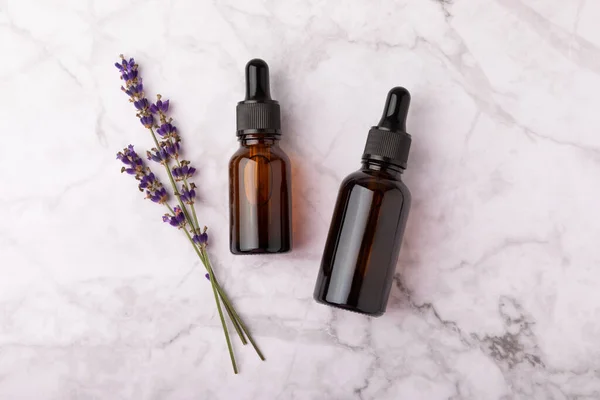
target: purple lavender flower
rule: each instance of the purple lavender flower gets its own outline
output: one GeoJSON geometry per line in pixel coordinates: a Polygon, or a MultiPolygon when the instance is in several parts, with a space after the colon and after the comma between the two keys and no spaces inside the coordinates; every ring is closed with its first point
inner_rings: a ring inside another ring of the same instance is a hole
{"type": "Polygon", "coordinates": [[[151,172],[143,176],[140,181],[139,188],[142,189],[149,189],[154,188],[154,187],[158,181],[155,176],[154,173],[151,172]]]}
{"type": "Polygon", "coordinates": [[[180,167],[174,167],[172,170],[173,177],[174,177],[176,181],[182,181],[180,180],[191,178],[193,174],[194,174],[196,170],[194,167],[190,167],[187,162],[182,162],[182,166],[180,167]]]}
{"type": "Polygon", "coordinates": [[[171,143],[173,142],[163,142],[164,144],[163,148],[166,153],[171,157],[177,159],[179,155],[180,144],[177,142],[171,143]]]}
{"type": "Polygon", "coordinates": [[[208,236],[206,232],[202,232],[204,233],[194,235],[193,238],[194,243],[201,245],[206,245],[208,241],[208,236]]]}
{"type": "Polygon", "coordinates": [[[135,175],[136,179],[144,174],[144,170],[143,161],[135,151],[133,146],[130,145],[122,151],[117,154],[117,159],[124,163],[128,167],[122,167],[121,172],[125,172],[131,175],[135,175]]]}
{"type": "Polygon", "coordinates": [[[135,62],[133,58],[130,58],[128,62],[123,56],[121,56],[122,60],[120,63],[115,63],[115,66],[122,72],[126,72],[132,70],[135,66],[135,62]]]}
{"type": "Polygon", "coordinates": [[[135,151],[133,145],[129,145],[121,151],[117,153],[117,159],[121,160],[124,163],[128,165],[142,165],[143,163],[141,159],[135,151]]]}
{"type": "Polygon", "coordinates": [[[180,228],[184,227],[186,223],[185,215],[184,214],[179,206],[174,207],[174,215],[165,214],[163,217],[163,221],[168,223],[172,226],[180,228]]]}
{"type": "Polygon", "coordinates": [[[133,147],[134,146],[130,145],[122,151],[117,153],[117,159],[121,161],[125,164],[130,166],[136,164],[136,162],[134,158],[132,158],[132,155],[138,155],[136,154],[133,147]]]}
{"type": "Polygon", "coordinates": [[[147,128],[152,128],[154,125],[154,118],[151,113],[146,115],[142,115],[140,118],[140,122],[147,128]]]}
{"type": "Polygon", "coordinates": [[[177,128],[174,126],[169,122],[164,122],[157,130],[157,132],[161,137],[166,138],[175,138],[175,136],[177,132],[177,128]]]}
{"type": "Polygon", "coordinates": [[[136,109],[141,110],[145,110],[149,107],[149,103],[147,99],[146,98],[142,98],[142,99],[133,102],[136,109]]]}
{"type": "Polygon", "coordinates": [[[149,101],[144,97],[142,79],[138,75],[138,67],[133,58],[130,58],[128,62],[122,55],[122,59],[121,63],[116,63],[115,65],[121,73],[121,77],[125,82],[125,86],[121,88],[130,98],[133,102],[136,109],[139,110],[138,116],[141,122],[146,128],[150,129],[154,127],[155,120],[149,109],[150,105],[149,101]]]}
{"type": "Polygon", "coordinates": [[[134,99],[139,98],[143,98],[143,88],[142,79],[138,78],[137,82],[139,82],[137,84],[133,83],[129,85],[128,84],[128,88],[121,86],[121,90],[125,92],[130,98],[134,99]]]}
{"type": "Polygon", "coordinates": [[[195,186],[196,185],[192,184],[191,189],[186,186],[188,185],[182,185],[182,187],[180,193],[180,199],[184,202],[188,204],[193,204],[196,194],[194,188],[195,190],[195,186]]]}
{"type": "Polygon", "coordinates": [[[164,102],[159,98],[156,103],[151,105],[150,108],[150,112],[154,114],[159,113],[166,114],[168,110],[169,106],[169,100],[164,101],[164,102]]]}
{"type": "Polygon", "coordinates": [[[167,161],[168,161],[170,157],[168,153],[163,149],[162,148],[160,149],[152,148],[152,151],[147,151],[147,159],[150,160],[163,164],[167,161]]]}
{"type": "Polygon", "coordinates": [[[143,161],[135,151],[132,145],[129,146],[117,154],[117,158],[129,167],[122,167],[122,172],[126,172],[132,175],[135,175],[135,179],[139,181],[138,187],[140,191],[146,191],[146,197],[156,203],[163,204],[167,202],[168,198],[168,194],[161,183],[151,171],[148,167],[144,166],[143,161]]]}
{"type": "Polygon", "coordinates": [[[133,69],[128,71],[123,71],[122,74],[122,78],[127,82],[132,82],[137,78],[138,74],[138,72],[136,68],[133,69]]]}
{"type": "Polygon", "coordinates": [[[152,201],[159,204],[164,204],[167,202],[168,198],[168,194],[164,188],[165,187],[160,187],[155,191],[147,190],[146,192],[147,198],[148,198],[152,201]]]}

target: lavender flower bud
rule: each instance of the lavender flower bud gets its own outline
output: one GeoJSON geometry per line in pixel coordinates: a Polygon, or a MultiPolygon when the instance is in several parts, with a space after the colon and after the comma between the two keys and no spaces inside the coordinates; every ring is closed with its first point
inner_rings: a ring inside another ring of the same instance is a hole
{"type": "Polygon", "coordinates": [[[129,85],[127,89],[121,86],[121,90],[125,92],[126,94],[132,98],[138,98],[143,97],[143,87],[142,80],[140,77],[137,84],[133,84],[129,85]]]}
{"type": "Polygon", "coordinates": [[[119,63],[115,63],[115,65],[119,71],[124,72],[130,71],[135,67],[135,63],[133,58],[130,58],[129,61],[125,60],[121,55],[122,61],[119,63]]]}
{"type": "Polygon", "coordinates": [[[152,151],[147,151],[147,159],[150,160],[163,164],[169,159],[169,155],[164,149],[160,149],[152,148],[152,151]]]}
{"type": "Polygon", "coordinates": [[[192,176],[196,171],[195,167],[191,167],[186,163],[188,162],[182,162],[183,165],[180,167],[175,167],[172,169],[172,173],[176,181],[182,181],[180,180],[191,178],[192,176]]]}
{"type": "Polygon", "coordinates": [[[190,191],[186,185],[182,185],[182,187],[180,193],[180,199],[184,202],[188,204],[193,204],[196,194],[193,186],[190,191]]]}
{"type": "Polygon", "coordinates": [[[147,128],[152,128],[154,125],[154,118],[151,113],[147,115],[144,115],[140,117],[140,122],[147,128]]]}
{"type": "Polygon", "coordinates": [[[171,157],[176,158],[178,158],[179,154],[180,145],[179,142],[169,143],[171,142],[162,142],[165,143],[163,147],[165,152],[171,157]]]}
{"type": "Polygon", "coordinates": [[[147,198],[148,198],[152,201],[159,204],[164,204],[166,203],[168,199],[168,195],[166,191],[162,186],[155,191],[153,191],[147,190],[146,192],[147,198]]]}
{"type": "Polygon", "coordinates": [[[208,236],[206,232],[202,232],[204,233],[194,235],[193,238],[194,243],[201,245],[206,245],[208,241],[208,236]]]}
{"type": "Polygon", "coordinates": [[[166,122],[161,125],[157,130],[157,132],[161,137],[165,138],[169,138],[174,137],[173,135],[177,133],[177,130],[175,126],[174,126],[170,123],[166,122]]]}
{"type": "Polygon", "coordinates": [[[142,98],[142,99],[135,101],[134,102],[134,106],[139,110],[144,110],[148,108],[149,104],[148,100],[146,98],[142,98]]]}
{"type": "Polygon", "coordinates": [[[122,72],[122,79],[126,81],[126,83],[132,83],[136,78],[137,80],[138,73],[137,69],[133,69],[131,70],[122,72]]]}
{"type": "Polygon", "coordinates": [[[128,167],[122,167],[121,172],[125,172],[131,175],[136,175],[136,178],[141,177],[144,173],[144,168],[143,163],[140,157],[134,150],[133,146],[130,145],[122,151],[117,153],[117,158],[128,167]]]}
{"type": "Polygon", "coordinates": [[[158,99],[156,103],[151,105],[150,107],[150,111],[154,114],[159,113],[166,114],[168,110],[169,106],[169,100],[167,100],[163,102],[162,100],[158,99]]]}
{"type": "Polygon", "coordinates": [[[163,217],[163,222],[167,222],[172,226],[176,227],[181,228],[185,226],[186,222],[185,216],[179,206],[174,207],[174,215],[165,214],[163,217]]]}
{"type": "Polygon", "coordinates": [[[140,189],[148,189],[153,188],[158,181],[156,179],[155,175],[151,172],[141,178],[139,186],[140,189]]]}
{"type": "Polygon", "coordinates": [[[135,168],[128,168],[122,167],[121,171],[122,173],[125,172],[130,175],[137,175],[137,171],[138,172],[135,168]]]}

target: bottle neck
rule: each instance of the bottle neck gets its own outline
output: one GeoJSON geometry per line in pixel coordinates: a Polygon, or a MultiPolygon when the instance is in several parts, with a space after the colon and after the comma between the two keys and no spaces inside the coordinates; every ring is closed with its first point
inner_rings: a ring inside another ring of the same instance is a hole
{"type": "Polygon", "coordinates": [[[270,146],[277,146],[279,141],[279,135],[263,134],[246,134],[242,135],[238,138],[240,145],[246,147],[255,145],[270,146]]]}
{"type": "Polygon", "coordinates": [[[398,166],[383,161],[375,160],[368,160],[362,159],[362,171],[373,171],[388,175],[389,177],[397,180],[401,180],[401,175],[404,170],[398,166]]]}

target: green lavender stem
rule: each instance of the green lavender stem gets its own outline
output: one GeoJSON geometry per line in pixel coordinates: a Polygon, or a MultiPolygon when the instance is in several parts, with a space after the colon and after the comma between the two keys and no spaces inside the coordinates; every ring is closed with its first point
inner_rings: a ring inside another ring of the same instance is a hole
{"type": "MultiPolygon", "coordinates": [[[[234,316],[237,320],[240,325],[241,329],[243,330],[254,349],[261,360],[266,361],[264,356],[253,339],[246,326],[243,322],[240,316],[238,315],[227,296],[218,283],[217,285],[217,290],[219,290],[224,303],[225,304],[229,305],[234,316]]],[[[211,268],[210,265],[210,261],[207,253],[205,249],[202,249],[201,252],[205,255],[206,263],[207,268],[211,268]]]]}
{"type": "Polygon", "coordinates": [[[234,372],[236,375],[238,371],[235,359],[231,342],[225,321],[221,307],[219,296],[217,292],[216,285],[214,278],[214,274],[210,271],[209,274],[216,303],[217,305],[219,315],[225,336],[234,372]]]}
{"type": "MultiPolygon", "coordinates": [[[[239,323],[238,319],[235,318],[234,315],[235,310],[231,309],[228,305],[228,304],[224,302],[222,296],[221,297],[221,298],[228,314],[234,326],[234,328],[240,339],[243,345],[247,345],[248,341],[247,343],[246,337],[239,323]]],[[[220,295],[221,295],[221,289],[219,285],[217,289],[218,290],[220,295]]]]}
{"type": "MultiPolygon", "coordinates": [[[[218,292],[216,288],[217,284],[215,280],[214,275],[211,271],[208,271],[211,284],[215,298],[217,308],[221,322],[225,337],[233,369],[235,374],[239,373],[238,372],[237,366],[228,330],[226,325],[221,306],[221,303],[219,299],[218,292]]],[[[188,231],[184,229],[184,231],[188,239],[202,260],[201,253],[199,252],[188,231]]],[[[166,204],[167,207],[172,214],[174,214],[174,212],[168,204],[166,204]]]]}
{"type": "Polygon", "coordinates": [[[216,288],[219,293],[222,300],[227,309],[230,310],[233,315],[229,315],[232,321],[237,321],[241,329],[245,334],[261,360],[265,361],[265,358],[252,337],[248,329],[228,298],[226,294],[216,279],[209,260],[207,252],[204,248],[200,249],[198,247],[193,241],[188,231],[185,231],[186,235],[193,246],[197,254],[203,263],[209,275],[214,277],[215,285],[216,288]]]}
{"type": "Polygon", "coordinates": [[[195,244],[187,231],[185,233],[192,244],[194,249],[204,265],[210,277],[214,277],[215,286],[228,313],[234,327],[243,344],[247,345],[246,336],[247,336],[260,358],[264,361],[264,357],[256,345],[235,309],[227,297],[224,291],[218,282],[210,264],[207,253],[203,248],[199,250],[198,245],[195,244]]]}
{"type": "MultiPolygon", "coordinates": [[[[243,330],[240,323],[240,319],[235,310],[225,295],[223,290],[218,282],[215,277],[216,286],[222,301],[228,313],[234,327],[243,345],[247,345],[247,341],[243,330]]],[[[205,250],[201,249],[199,253],[197,252],[210,276],[210,275],[212,269],[209,262],[207,254],[205,250]]],[[[214,270],[213,275],[214,277],[214,270]]]]}

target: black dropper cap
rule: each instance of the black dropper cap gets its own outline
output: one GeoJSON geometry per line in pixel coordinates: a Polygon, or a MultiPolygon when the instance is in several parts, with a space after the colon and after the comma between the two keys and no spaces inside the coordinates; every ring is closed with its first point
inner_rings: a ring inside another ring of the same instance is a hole
{"type": "Polygon", "coordinates": [[[406,131],[406,120],[410,102],[410,94],[407,89],[400,87],[394,87],[388,94],[382,118],[377,126],[373,126],[369,132],[362,158],[364,160],[374,160],[383,161],[397,166],[406,170],[411,141],[411,137],[406,131]]]}
{"type": "Polygon", "coordinates": [[[270,95],[269,70],[267,63],[260,59],[253,59],[247,63],[245,71],[246,81],[246,99],[238,103],[236,111],[237,117],[237,136],[248,134],[281,134],[281,130],[280,107],[277,101],[273,100],[270,95]]]}

